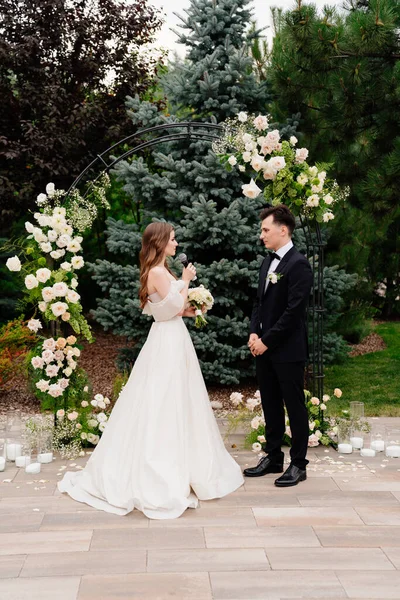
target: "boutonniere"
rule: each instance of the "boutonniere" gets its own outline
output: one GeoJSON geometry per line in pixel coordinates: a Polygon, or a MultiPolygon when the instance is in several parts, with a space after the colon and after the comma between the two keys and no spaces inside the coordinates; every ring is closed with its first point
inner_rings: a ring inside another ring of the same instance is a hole
{"type": "Polygon", "coordinates": [[[273,272],[268,274],[267,278],[272,284],[276,284],[283,276],[283,274],[275,272],[273,272]]]}

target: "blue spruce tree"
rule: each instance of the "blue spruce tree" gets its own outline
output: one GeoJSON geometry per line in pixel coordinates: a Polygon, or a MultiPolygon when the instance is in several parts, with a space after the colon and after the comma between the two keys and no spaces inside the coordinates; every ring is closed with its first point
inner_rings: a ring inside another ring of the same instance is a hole
{"type": "MultiPolygon", "coordinates": [[[[254,374],[254,364],[247,347],[250,314],[258,277],[259,266],[264,257],[259,242],[259,215],[263,199],[250,200],[242,195],[240,174],[223,168],[206,141],[188,140],[177,142],[162,143],[140,156],[118,163],[115,174],[135,206],[135,222],[131,223],[109,219],[107,224],[108,248],[117,262],[102,260],[91,265],[94,280],[99,284],[103,294],[94,313],[98,322],[115,333],[129,337],[135,341],[134,350],[124,350],[120,357],[120,366],[130,368],[148,335],[150,319],[140,313],[138,296],[139,282],[138,258],[142,229],[153,220],[166,220],[174,225],[180,252],[185,252],[197,267],[198,280],[211,290],[215,298],[214,308],[207,318],[209,324],[203,331],[196,330],[191,320],[187,321],[206,381],[215,383],[234,384],[254,374]]],[[[167,115],[158,105],[135,98],[127,98],[128,113],[137,129],[189,120],[200,122],[219,122],[242,111],[266,114],[270,100],[268,84],[258,77],[255,62],[249,51],[252,41],[246,32],[251,19],[248,0],[193,0],[188,10],[180,40],[188,49],[186,60],[174,62],[161,82],[172,114],[167,115]]],[[[298,115],[294,117],[279,129],[285,138],[295,133],[298,115]]],[[[179,275],[181,267],[175,262],[172,266],[179,275]]]]}

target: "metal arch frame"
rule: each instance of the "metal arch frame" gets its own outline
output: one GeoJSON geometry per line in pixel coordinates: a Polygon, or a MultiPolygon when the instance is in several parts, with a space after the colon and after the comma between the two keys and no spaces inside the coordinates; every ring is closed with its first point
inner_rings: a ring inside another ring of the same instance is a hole
{"type": "MultiPolygon", "coordinates": [[[[78,176],[71,185],[67,192],[67,196],[80,184],[87,173],[96,166],[102,167],[101,173],[90,183],[94,185],[103,173],[108,172],[121,161],[136,153],[144,150],[147,148],[163,143],[191,139],[196,140],[213,141],[219,139],[220,133],[224,128],[220,125],[212,123],[192,122],[182,122],[168,123],[140,130],[116,143],[97,156],[78,176]],[[174,131],[166,135],[162,135],[146,141],[142,141],[131,149],[125,152],[119,157],[107,162],[110,154],[117,148],[136,139],[140,139],[149,133],[156,133],[168,130],[176,130],[183,129],[187,131],[179,132],[174,131]],[[201,129],[212,130],[209,132],[196,131],[201,129]],[[211,133],[216,130],[215,134],[211,133]]],[[[87,190],[85,194],[91,190],[87,190]]]]}
{"type": "MultiPolygon", "coordinates": [[[[223,129],[220,124],[186,121],[184,122],[173,122],[142,129],[114,144],[96,157],[80,174],[71,185],[67,192],[67,196],[80,184],[88,173],[95,167],[101,167],[100,172],[90,183],[94,185],[103,173],[107,173],[121,161],[148,148],[164,143],[184,140],[213,141],[218,140],[223,129]],[[120,156],[109,161],[110,154],[116,149],[133,140],[140,140],[140,142],[120,156]],[[149,140],[143,142],[143,137],[150,133],[158,133],[165,132],[149,140]]],[[[308,334],[311,340],[310,360],[307,371],[307,378],[311,384],[313,395],[321,399],[323,395],[324,374],[323,353],[323,316],[325,311],[324,306],[323,280],[324,262],[324,244],[322,240],[320,227],[317,222],[312,226],[308,218],[300,214],[300,221],[305,234],[307,253],[311,261],[314,278],[314,283],[307,311],[308,334]]],[[[85,196],[90,192],[90,187],[87,188],[85,196]]]]}

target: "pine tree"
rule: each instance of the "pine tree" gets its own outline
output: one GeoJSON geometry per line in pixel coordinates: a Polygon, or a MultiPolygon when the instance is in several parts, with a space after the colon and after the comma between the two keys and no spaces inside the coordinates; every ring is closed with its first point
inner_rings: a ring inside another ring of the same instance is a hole
{"type": "Polygon", "coordinates": [[[301,130],[304,134],[304,142],[310,148],[312,155],[333,163],[339,183],[352,186],[348,205],[335,227],[331,245],[338,250],[337,259],[361,275],[357,291],[368,303],[372,300],[388,316],[395,314],[400,288],[400,210],[398,184],[400,173],[400,35],[400,6],[398,0],[350,0],[345,11],[339,13],[333,7],[324,7],[322,14],[318,14],[315,5],[303,3],[299,0],[297,9],[285,14],[275,13],[276,35],[274,42],[269,76],[276,93],[275,112],[278,116],[294,110],[301,110],[301,130]],[[387,287],[385,299],[373,294],[379,283],[387,287]]]}
{"type": "MultiPolygon", "coordinates": [[[[95,318],[106,328],[135,339],[134,352],[124,351],[120,365],[128,366],[141,348],[148,333],[149,318],[140,314],[138,296],[138,258],[141,230],[152,220],[164,219],[173,224],[180,247],[196,264],[199,282],[209,288],[215,297],[215,306],[208,316],[209,326],[200,332],[187,320],[205,378],[210,382],[225,384],[236,383],[254,374],[254,364],[247,347],[250,314],[258,278],[259,265],[265,254],[259,243],[259,215],[263,200],[250,200],[241,194],[242,182],[238,173],[226,171],[211,150],[209,142],[191,140],[187,142],[164,143],[143,156],[119,163],[116,169],[117,179],[123,183],[124,190],[136,204],[137,223],[128,224],[110,219],[108,223],[108,249],[116,255],[117,264],[101,260],[91,265],[94,280],[100,285],[104,298],[98,300],[95,318]]],[[[266,81],[258,76],[250,51],[251,39],[246,38],[245,32],[251,16],[247,0],[198,0],[191,2],[184,25],[188,32],[180,40],[190,47],[187,59],[175,63],[162,83],[168,95],[169,106],[175,108],[176,114],[167,116],[155,105],[132,97],[127,100],[128,113],[135,127],[148,127],[189,119],[199,121],[222,120],[244,110],[267,114],[270,97],[266,81]]],[[[287,138],[296,131],[297,120],[295,115],[279,128],[287,138]]]]}

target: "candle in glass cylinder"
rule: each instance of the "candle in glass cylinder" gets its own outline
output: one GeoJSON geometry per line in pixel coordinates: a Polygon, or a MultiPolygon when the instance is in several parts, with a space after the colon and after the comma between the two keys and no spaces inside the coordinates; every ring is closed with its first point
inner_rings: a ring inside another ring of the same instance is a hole
{"type": "Polygon", "coordinates": [[[5,467],[5,458],[1,456],[0,457],[0,472],[4,471],[5,467]]]}
{"type": "Polygon", "coordinates": [[[15,460],[16,467],[25,467],[31,463],[31,459],[30,456],[17,456],[15,460]]]}
{"type": "Polygon", "coordinates": [[[43,464],[47,463],[51,463],[53,459],[53,453],[51,452],[47,452],[43,453],[39,453],[37,457],[39,462],[43,464]]]}
{"type": "Polygon", "coordinates": [[[7,443],[6,449],[7,455],[7,459],[11,461],[15,461],[17,457],[22,455],[22,444],[14,443],[7,443]]]}
{"type": "Polygon", "coordinates": [[[376,452],[374,449],[370,448],[362,448],[360,452],[360,456],[365,457],[374,457],[376,456],[376,452]]]}
{"type": "Polygon", "coordinates": [[[371,448],[377,452],[381,452],[384,451],[384,440],[382,440],[376,439],[378,440],[373,440],[371,443],[371,448]]]}
{"type": "Polygon", "coordinates": [[[352,437],[350,437],[350,441],[354,449],[361,449],[363,446],[363,439],[362,437],[354,436],[352,437]]]}
{"type": "Polygon", "coordinates": [[[390,457],[399,458],[400,456],[400,445],[388,445],[386,449],[386,456],[390,457]]]}
{"type": "Polygon", "coordinates": [[[40,473],[41,469],[41,467],[40,463],[39,463],[35,462],[37,463],[32,463],[26,466],[25,468],[25,472],[29,474],[36,474],[40,473]]]}
{"type": "Polygon", "coordinates": [[[339,444],[338,445],[338,452],[343,454],[352,453],[353,449],[353,448],[352,444],[348,443],[341,443],[339,444]]]}

